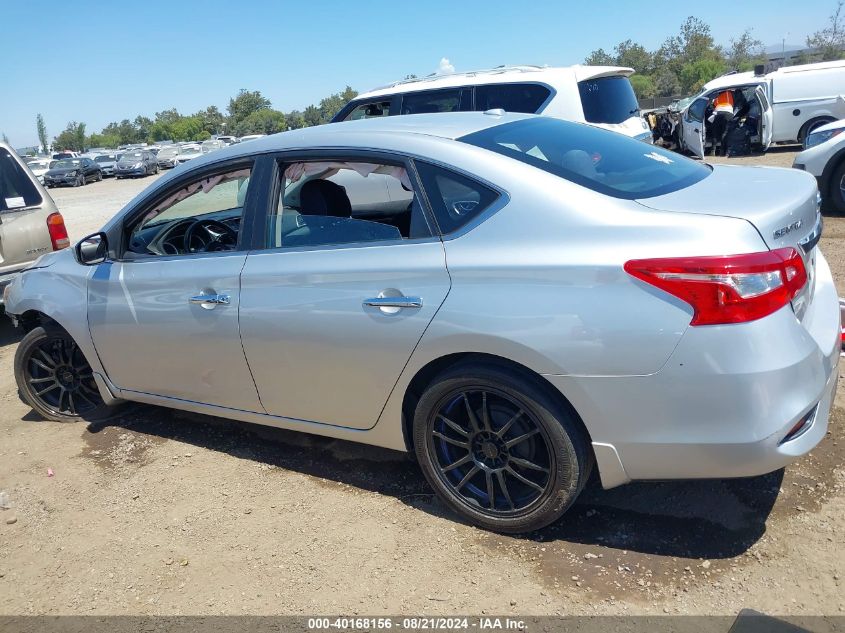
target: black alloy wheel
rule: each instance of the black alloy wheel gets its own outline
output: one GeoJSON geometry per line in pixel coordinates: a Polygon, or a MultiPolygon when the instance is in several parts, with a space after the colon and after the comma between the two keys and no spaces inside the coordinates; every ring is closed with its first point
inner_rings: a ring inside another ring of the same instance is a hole
{"type": "Polygon", "coordinates": [[[448,505],[475,524],[502,532],[524,532],[544,527],[558,518],[572,503],[586,481],[591,464],[589,450],[570,413],[531,379],[506,367],[478,366],[446,372],[424,393],[418,405],[414,423],[415,450],[428,480],[448,505]]]}
{"type": "Polygon", "coordinates": [[[28,333],[19,344],[15,357],[15,376],[22,399],[45,418],[60,421],[83,419],[101,419],[111,413],[112,409],[105,405],[94,380],[92,368],[75,342],[65,331],[55,327],[37,327],[28,333]]]}

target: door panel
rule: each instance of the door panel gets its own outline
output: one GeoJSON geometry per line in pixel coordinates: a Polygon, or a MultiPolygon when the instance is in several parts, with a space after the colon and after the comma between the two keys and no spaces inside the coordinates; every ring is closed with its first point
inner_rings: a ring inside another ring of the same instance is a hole
{"type": "Polygon", "coordinates": [[[89,324],[93,340],[108,377],[118,388],[250,411],[262,411],[243,351],[238,330],[239,276],[247,255],[241,252],[153,258],[146,260],[106,263],[100,265],[89,281],[89,324]],[[189,303],[190,297],[211,293],[229,296],[229,305],[189,303]]]}
{"type": "Polygon", "coordinates": [[[705,130],[704,114],[708,100],[703,98],[695,101],[689,106],[683,116],[682,123],[682,131],[684,139],[684,144],[689,151],[700,158],[704,158],[705,130]]]}
{"type": "Polygon", "coordinates": [[[360,429],[373,427],[401,371],[450,288],[442,243],[433,241],[345,248],[275,250],[249,254],[242,276],[240,325],[244,349],[266,412],[274,415],[360,429]],[[377,298],[381,295],[421,298],[423,307],[386,308],[364,305],[365,300],[377,298]]]}
{"type": "Polygon", "coordinates": [[[760,85],[754,90],[761,107],[761,129],[760,138],[763,150],[768,149],[771,144],[773,132],[773,113],[764,89],[760,85]]]}

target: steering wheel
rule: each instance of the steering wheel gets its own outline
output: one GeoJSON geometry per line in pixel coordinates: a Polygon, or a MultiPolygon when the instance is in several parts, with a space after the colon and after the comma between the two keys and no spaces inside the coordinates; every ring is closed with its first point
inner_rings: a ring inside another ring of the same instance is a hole
{"type": "Polygon", "coordinates": [[[184,235],[185,250],[189,253],[233,250],[237,243],[237,234],[235,230],[223,223],[212,219],[199,219],[188,227],[184,235]]]}

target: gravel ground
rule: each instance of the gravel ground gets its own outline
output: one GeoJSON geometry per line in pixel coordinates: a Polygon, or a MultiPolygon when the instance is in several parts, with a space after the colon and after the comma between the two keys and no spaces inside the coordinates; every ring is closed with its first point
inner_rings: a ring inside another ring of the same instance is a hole
{"type": "MultiPolygon", "coordinates": [[[[562,522],[530,537],[503,537],[461,524],[434,498],[414,463],[400,453],[146,406],[133,407],[107,426],[43,422],[17,398],[11,367],[18,335],[4,319],[0,327],[0,485],[11,508],[0,511],[0,614],[537,614],[733,614],[746,607],[774,614],[837,614],[845,612],[843,526],[845,490],[842,450],[845,439],[845,390],[840,387],[828,438],[812,453],[784,471],[746,480],[634,484],[606,492],[592,484],[562,522]]],[[[93,231],[153,179],[109,182],[52,192],[74,239],[93,231]]],[[[822,245],[840,285],[845,281],[845,220],[828,216],[822,245]]],[[[795,152],[778,148],[769,155],[725,161],[790,166],[795,152]]]]}

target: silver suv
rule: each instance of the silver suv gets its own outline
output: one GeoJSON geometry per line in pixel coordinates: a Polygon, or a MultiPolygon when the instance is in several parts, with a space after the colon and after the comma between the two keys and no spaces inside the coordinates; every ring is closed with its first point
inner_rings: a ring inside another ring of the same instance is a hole
{"type": "Polygon", "coordinates": [[[49,194],[10,146],[0,142],[0,290],[9,283],[19,271],[27,267],[42,254],[69,247],[69,239],[63,218],[49,194]]]}

